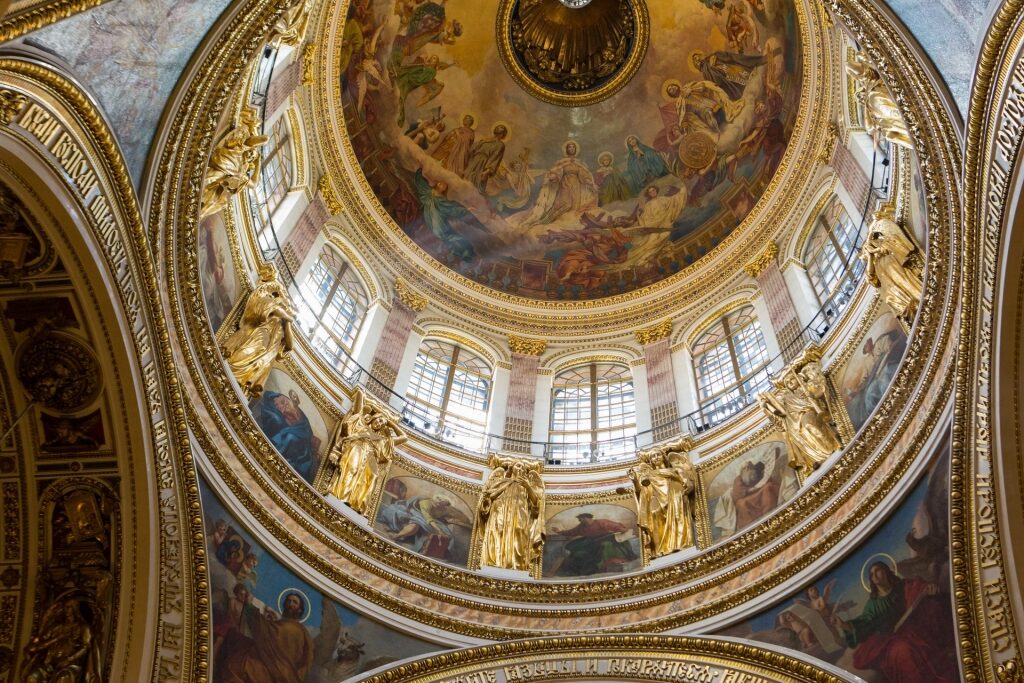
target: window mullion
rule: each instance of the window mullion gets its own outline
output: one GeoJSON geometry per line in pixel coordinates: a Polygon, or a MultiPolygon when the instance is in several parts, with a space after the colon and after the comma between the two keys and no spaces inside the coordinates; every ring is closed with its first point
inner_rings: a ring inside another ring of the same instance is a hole
{"type": "Polygon", "coordinates": [[[458,360],[460,347],[454,346],[451,361],[446,378],[445,384],[440,407],[439,428],[443,427],[446,420],[447,410],[453,385],[454,377],[458,360]]]}

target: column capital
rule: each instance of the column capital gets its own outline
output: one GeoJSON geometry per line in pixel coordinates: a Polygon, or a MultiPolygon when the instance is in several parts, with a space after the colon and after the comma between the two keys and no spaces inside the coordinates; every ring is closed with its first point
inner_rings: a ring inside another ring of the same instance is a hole
{"type": "Polygon", "coordinates": [[[334,192],[332,180],[328,174],[324,174],[320,179],[318,185],[319,193],[329,213],[333,216],[341,215],[344,211],[344,207],[338,199],[334,192]]]}
{"type": "Polygon", "coordinates": [[[669,337],[672,331],[672,320],[666,320],[652,326],[636,330],[635,335],[638,342],[644,346],[660,341],[669,337]]]}
{"type": "Polygon", "coordinates": [[[764,251],[743,269],[751,277],[756,278],[775,260],[778,253],[778,247],[774,242],[770,242],[764,251]]]}
{"type": "Polygon", "coordinates": [[[429,302],[427,298],[420,295],[413,291],[403,279],[397,278],[394,284],[395,293],[399,300],[409,308],[416,312],[422,311],[429,302]]]}
{"type": "Polygon", "coordinates": [[[543,340],[520,337],[513,335],[509,335],[508,339],[510,348],[513,353],[530,356],[540,356],[546,351],[547,341],[543,340]]]}

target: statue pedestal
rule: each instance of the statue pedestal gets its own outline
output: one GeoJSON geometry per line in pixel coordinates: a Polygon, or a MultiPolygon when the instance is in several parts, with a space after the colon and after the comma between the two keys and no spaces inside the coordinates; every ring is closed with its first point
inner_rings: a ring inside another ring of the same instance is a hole
{"type": "Polygon", "coordinates": [[[528,571],[511,570],[488,566],[483,566],[477,571],[482,575],[495,578],[516,580],[523,581],[532,579],[528,571]]]}
{"type": "Polygon", "coordinates": [[[367,518],[355,511],[335,496],[328,494],[325,499],[331,506],[338,510],[348,519],[368,529],[372,529],[372,524],[367,518]]]}

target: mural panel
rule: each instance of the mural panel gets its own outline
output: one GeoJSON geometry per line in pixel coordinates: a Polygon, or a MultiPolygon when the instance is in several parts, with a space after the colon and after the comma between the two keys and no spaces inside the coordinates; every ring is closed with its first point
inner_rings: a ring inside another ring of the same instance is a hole
{"type": "Polygon", "coordinates": [[[312,483],[322,458],[330,446],[329,439],[333,429],[333,420],[330,424],[316,407],[313,401],[297,382],[281,369],[275,368],[271,372],[261,397],[250,402],[249,408],[256,422],[275,448],[295,471],[308,482],[312,483]]]}
{"type": "Polygon", "coordinates": [[[836,387],[845,406],[855,432],[860,429],[881,400],[897,370],[907,345],[907,336],[893,314],[885,307],[881,307],[879,315],[866,334],[860,346],[837,375],[836,387]]]}
{"type": "Polygon", "coordinates": [[[948,456],[944,456],[884,525],[870,539],[835,568],[805,588],[747,622],[728,629],[721,633],[791,648],[836,665],[873,683],[902,683],[907,682],[952,683],[958,680],[948,557],[948,456]]]}
{"type": "Polygon", "coordinates": [[[439,647],[388,628],[332,600],[298,577],[257,542],[211,492],[209,485],[201,479],[201,492],[210,561],[211,609],[213,624],[212,683],[291,681],[307,683],[336,683],[385,664],[411,656],[437,651],[439,647]]]}
{"type": "Polygon", "coordinates": [[[352,0],[340,49],[343,112],[354,151],[383,205],[406,234],[432,257],[467,277],[493,289],[540,299],[593,299],[625,292],[663,280],[702,256],[741,223],[766,188],[789,142],[800,99],[802,62],[798,19],[792,0],[741,0],[730,2],[647,1],[653,38],[643,64],[629,83],[609,100],[585,107],[564,107],[541,102],[517,85],[500,63],[493,24],[477,17],[496,15],[499,0],[352,0]]]}
{"type": "Polygon", "coordinates": [[[231,253],[229,238],[223,217],[219,213],[207,217],[200,224],[198,234],[199,269],[203,294],[211,324],[215,333],[220,328],[230,312],[239,294],[237,276],[231,253]]]}
{"type": "Polygon", "coordinates": [[[463,567],[467,566],[476,501],[468,495],[452,491],[429,481],[395,468],[385,485],[373,527],[403,547],[430,558],[463,567]]]}
{"type": "MultiPolygon", "coordinates": [[[[546,532],[543,563],[543,577],[596,577],[636,570],[641,567],[641,551],[636,511],[622,505],[612,504],[588,504],[558,511],[548,517],[545,524],[546,532]]],[[[556,500],[549,500],[549,505],[557,504],[556,500]]]]}
{"type": "Polygon", "coordinates": [[[706,504],[707,516],[712,543],[725,539],[750,526],[790,500],[797,494],[800,484],[796,474],[787,464],[788,451],[784,441],[769,441],[753,448],[728,461],[700,470],[706,504]]]}

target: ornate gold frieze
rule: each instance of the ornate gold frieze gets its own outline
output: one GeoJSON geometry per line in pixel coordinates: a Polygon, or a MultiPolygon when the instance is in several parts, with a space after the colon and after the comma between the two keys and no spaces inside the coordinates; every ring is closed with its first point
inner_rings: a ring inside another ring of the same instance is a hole
{"type": "Polygon", "coordinates": [[[304,86],[311,86],[314,80],[314,62],[318,45],[317,43],[308,43],[304,48],[302,54],[302,67],[300,83],[304,86]]]}
{"type": "Polygon", "coordinates": [[[319,193],[329,213],[333,216],[341,215],[345,213],[344,207],[335,195],[332,182],[329,175],[325,174],[321,176],[318,185],[319,193]]]}
{"type": "Polygon", "coordinates": [[[426,298],[413,291],[403,279],[400,278],[395,280],[394,287],[396,295],[400,301],[415,312],[420,312],[425,309],[429,302],[426,298]]]}
{"type": "Polygon", "coordinates": [[[512,352],[518,354],[532,356],[539,356],[543,355],[547,348],[547,340],[535,339],[510,335],[508,338],[509,346],[512,352]]]}
{"type": "Polygon", "coordinates": [[[772,241],[756,259],[745,266],[744,270],[751,278],[756,278],[768,267],[774,262],[778,253],[778,245],[772,241]]]}
{"type": "Polygon", "coordinates": [[[669,338],[671,336],[673,324],[671,320],[666,320],[662,322],[636,331],[635,336],[638,343],[644,346],[669,338]]]}

